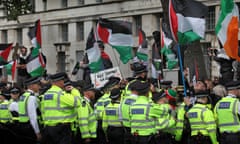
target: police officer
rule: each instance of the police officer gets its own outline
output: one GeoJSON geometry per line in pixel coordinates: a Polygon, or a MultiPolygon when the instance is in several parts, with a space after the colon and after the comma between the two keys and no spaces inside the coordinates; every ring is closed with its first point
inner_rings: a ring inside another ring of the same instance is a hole
{"type": "Polygon", "coordinates": [[[92,84],[88,84],[84,86],[83,91],[84,97],[78,110],[78,121],[81,134],[82,142],[88,144],[95,144],[99,141],[96,142],[97,132],[96,134],[97,126],[97,122],[95,114],[93,108],[94,102],[93,104],[95,97],[95,93],[96,89],[94,88],[92,84]]]}
{"type": "MultiPolygon", "coordinates": [[[[19,138],[17,134],[16,133],[17,129],[18,129],[17,125],[19,116],[18,111],[18,103],[19,97],[20,97],[22,93],[20,88],[18,87],[12,87],[10,90],[10,94],[11,98],[9,102],[9,110],[11,114],[12,123],[10,124],[10,128],[12,132],[12,138],[8,140],[10,140],[14,143],[18,143],[19,142],[18,140],[19,138]]],[[[10,142],[8,141],[8,143],[12,143],[10,142]]]]}
{"type": "Polygon", "coordinates": [[[43,96],[43,97],[41,101],[41,109],[43,122],[44,126],[43,135],[43,140],[45,143],[54,144],[68,144],[72,143],[72,137],[71,124],[77,117],[77,107],[78,109],[80,103],[78,99],[77,99],[69,93],[67,93],[63,90],[64,88],[64,79],[67,78],[67,74],[63,72],[59,72],[61,73],[54,74],[50,76],[51,81],[52,85],[50,89],[49,88],[43,96]]]}
{"type": "Polygon", "coordinates": [[[175,127],[175,121],[171,114],[171,109],[169,103],[168,105],[168,100],[167,95],[164,90],[159,91],[161,92],[154,92],[153,95],[152,100],[153,98],[154,103],[156,103],[159,108],[160,111],[161,109],[161,113],[160,118],[157,119],[156,125],[157,133],[156,140],[158,143],[165,144],[172,144],[173,142],[172,137],[173,139],[173,136],[170,130],[175,127]]]}
{"type": "Polygon", "coordinates": [[[147,81],[147,75],[148,71],[146,66],[138,62],[132,64],[132,69],[134,72],[135,77],[130,81],[128,83],[125,88],[123,95],[122,99],[123,97],[124,99],[126,95],[127,96],[131,94],[131,91],[132,83],[137,80],[143,81],[147,81]]]}
{"type": "Polygon", "coordinates": [[[39,92],[40,86],[40,78],[38,77],[34,77],[27,79],[24,83],[27,88],[27,89],[20,97],[18,103],[18,109],[19,117],[18,119],[19,123],[19,127],[18,136],[19,134],[21,139],[20,143],[30,144],[34,144],[37,142],[35,141],[40,141],[42,136],[41,137],[40,129],[38,121],[39,109],[39,104],[36,96],[39,92]]]}
{"type": "Polygon", "coordinates": [[[233,81],[229,82],[225,85],[228,93],[226,97],[222,98],[216,105],[214,110],[216,118],[217,118],[217,122],[220,133],[220,143],[223,144],[239,144],[240,142],[240,123],[239,119],[240,111],[240,106],[239,99],[238,99],[240,96],[240,81],[233,81]]]}
{"type": "Polygon", "coordinates": [[[120,87],[120,83],[119,85],[121,79],[118,77],[113,76],[109,77],[107,84],[106,82],[102,89],[104,92],[103,96],[100,97],[97,101],[94,107],[96,108],[94,110],[98,121],[97,134],[97,140],[99,143],[106,144],[106,137],[102,129],[102,114],[104,110],[104,109],[111,101],[110,97],[109,99],[110,93],[110,91],[115,88],[119,88],[120,87]]]}
{"type": "Polygon", "coordinates": [[[9,110],[9,101],[7,99],[8,95],[9,96],[7,92],[6,91],[2,91],[4,92],[1,92],[0,97],[0,131],[1,139],[1,143],[6,144],[11,143],[11,141],[10,141],[12,138],[10,126],[9,126],[11,122],[11,114],[9,110]]]}
{"type": "Polygon", "coordinates": [[[135,103],[132,104],[130,108],[130,119],[131,133],[133,137],[133,139],[132,143],[135,144],[154,144],[154,138],[157,131],[156,132],[155,124],[155,120],[160,117],[161,112],[158,107],[154,104],[152,102],[150,98],[149,99],[150,84],[147,82],[140,82],[136,88],[137,92],[138,90],[138,97],[135,103]]]}
{"type": "Polygon", "coordinates": [[[216,133],[216,124],[213,113],[207,106],[209,93],[207,92],[209,91],[198,91],[195,95],[197,99],[196,100],[196,104],[187,112],[187,116],[189,120],[191,131],[191,144],[218,144],[216,133]]]}
{"type": "Polygon", "coordinates": [[[104,111],[103,114],[103,122],[102,126],[104,131],[105,131],[107,138],[109,144],[123,144],[124,142],[124,128],[122,123],[121,116],[120,106],[121,90],[118,88],[114,88],[116,89],[112,89],[110,96],[111,100],[111,103],[106,106],[104,111]]]}
{"type": "MultiPolygon", "coordinates": [[[[64,84],[64,91],[65,89],[66,93],[69,93],[77,99],[80,99],[78,100],[82,101],[82,97],[79,90],[74,87],[71,80],[67,79],[65,79],[64,84]]],[[[80,143],[81,139],[81,137],[78,124],[78,120],[76,118],[75,120],[71,125],[71,129],[73,133],[72,135],[73,139],[72,143],[75,144],[76,144],[80,143]]]]}
{"type": "Polygon", "coordinates": [[[130,144],[131,142],[131,136],[130,119],[130,111],[129,111],[132,104],[136,102],[136,100],[138,97],[138,93],[137,89],[138,91],[137,85],[138,87],[140,83],[141,85],[141,81],[139,80],[137,80],[133,82],[131,88],[130,93],[131,91],[130,95],[124,97],[126,98],[122,99],[120,106],[122,117],[123,127],[124,125],[125,131],[124,140],[124,144],[130,144]]]}

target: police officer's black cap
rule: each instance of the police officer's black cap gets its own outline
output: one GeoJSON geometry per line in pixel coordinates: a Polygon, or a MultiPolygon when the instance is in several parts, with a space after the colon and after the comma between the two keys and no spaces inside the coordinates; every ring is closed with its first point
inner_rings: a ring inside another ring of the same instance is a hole
{"type": "Polygon", "coordinates": [[[173,82],[171,81],[162,81],[160,82],[161,88],[170,88],[173,82]]]}
{"type": "Polygon", "coordinates": [[[77,81],[72,81],[72,85],[75,87],[78,87],[83,88],[85,83],[85,81],[83,80],[79,80],[77,81]]]}
{"type": "Polygon", "coordinates": [[[134,77],[128,77],[125,79],[129,82],[135,79],[134,77]]]}
{"type": "Polygon", "coordinates": [[[198,98],[203,97],[208,97],[209,96],[209,92],[207,91],[199,91],[194,94],[195,96],[196,97],[198,98]]]}
{"type": "Polygon", "coordinates": [[[4,96],[5,98],[9,98],[10,97],[10,93],[9,90],[2,90],[4,91],[0,92],[0,95],[4,96]]]}
{"type": "Polygon", "coordinates": [[[132,68],[135,74],[140,74],[144,72],[148,72],[147,69],[148,68],[144,65],[138,62],[134,62],[136,63],[133,63],[132,68]]]}
{"type": "Polygon", "coordinates": [[[64,86],[68,86],[72,85],[72,81],[69,80],[69,79],[65,79],[67,80],[64,80],[64,86]]]}
{"type": "Polygon", "coordinates": [[[57,81],[64,80],[67,78],[67,74],[64,72],[59,72],[61,73],[57,73],[50,76],[51,81],[53,82],[57,81]]]}
{"type": "Polygon", "coordinates": [[[164,90],[159,91],[161,92],[156,92],[152,93],[152,99],[155,103],[156,102],[160,99],[164,97],[166,97],[166,92],[165,94],[164,90]]]}
{"type": "Polygon", "coordinates": [[[108,88],[116,85],[119,84],[119,83],[121,79],[118,77],[113,76],[109,77],[109,78],[107,83],[105,83],[104,88],[108,88]]]}
{"type": "Polygon", "coordinates": [[[39,77],[32,77],[28,79],[23,83],[27,86],[33,84],[41,83],[40,82],[41,78],[39,77]]]}
{"type": "Polygon", "coordinates": [[[6,86],[7,84],[3,82],[0,82],[0,88],[2,88],[6,86]]]}
{"type": "Polygon", "coordinates": [[[14,87],[10,89],[10,93],[20,93],[21,92],[20,88],[16,87],[14,87]]]}
{"type": "Polygon", "coordinates": [[[116,88],[112,89],[109,97],[114,100],[118,99],[121,95],[121,90],[119,88],[116,88]]]}
{"type": "Polygon", "coordinates": [[[147,82],[143,82],[139,80],[138,79],[135,83],[134,81],[133,87],[132,85],[131,90],[142,91],[144,91],[150,88],[150,84],[147,82]]]}
{"type": "Polygon", "coordinates": [[[83,91],[95,91],[97,89],[95,89],[93,84],[85,84],[83,88],[83,91]]]}
{"type": "Polygon", "coordinates": [[[227,83],[226,84],[225,86],[227,90],[229,90],[240,89],[240,81],[231,81],[227,83]]]}

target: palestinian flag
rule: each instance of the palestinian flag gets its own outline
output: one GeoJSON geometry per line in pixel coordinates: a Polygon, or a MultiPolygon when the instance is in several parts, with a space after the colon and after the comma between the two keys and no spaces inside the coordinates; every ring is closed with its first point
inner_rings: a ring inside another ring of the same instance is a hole
{"type": "Polygon", "coordinates": [[[40,20],[38,20],[35,22],[35,26],[29,30],[28,35],[30,37],[32,45],[33,45],[33,49],[31,53],[31,56],[34,57],[38,56],[39,52],[39,48],[40,49],[42,45],[41,34],[41,29],[40,20]]]}
{"type": "Polygon", "coordinates": [[[120,60],[125,64],[133,57],[132,54],[133,41],[132,32],[132,25],[130,22],[122,21],[112,21],[105,19],[99,19],[97,27],[97,30],[99,38],[105,43],[107,43],[117,50],[120,56],[120,60]]]}
{"type": "Polygon", "coordinates": [[[6,68],[7,72],[7,74],[12,76],[12,81],[14,81],[16,72],[16,69],[17,63],[15,59],[14,61],[12,61],[5,65],[3,66],[6,68]]]}
{"type": "Polygon", "coordinates": [[[208,11],[208,7],[199,2],[192,0],[169,0],[169,22],[172,35],[173,39],[177,42],[181,44],[186,44],[204,38],[205,30],[205,18],[203,18],[207,15],[208,11]]]}
{"type": "Polygon", "coordinates": [[[239,23],[239,11],[237,5],[233,3],[235,2],[232,0],[221,0],[221,11],[220,16],[217,23],[216,27],[215,31],[216,29],[217,36],[224,48],[227,55],[232,58],[237,59],[239,62],[240,60],[240,52],[238,49],[238,35],[239,27],[238,29],[239,23]]]}
{"type": "Polygon", "coordinates": [[[161,49],[165,49],[169,48],[170,44],[171,46],[172,40],[170,38],[166,37],[165,33],[162,31],[161,32],[161,49]]]}
{"type": "Polygon", "coordinates": [[[0,62],[6,62],[8,59],[8,57],[12,48],[12,44],[0,44],[0,62]]]}
{"type": "Polygon", "coordinates": [[[172,42],[172,40],[166,37],[164,32],[162,30],[161,32],[161,52],[166,58],[166,65],[168,69],[172,69],[177,65],[178,61],[178,60],[170,47],[170,46],[172,42]]]}
{"type": "Polygon", "coordinates": [[[42,53],[39,53],[36,57],[32,58],[30,58],[26,66],[27,70],[27,71],[32,77],[41,76],[44,74],[46,65],[45,64],[44,57],[43,59],[42,53]]]}
{"type": "Polygon", "coordinates": [[[86,50],[89,62],[89,66],[92,72],[96,73],[97,72],[102,70],[103,68],[103,64],[102,62],[100,48],[99,50],[98,44],[96,40],[96,34],[95,36],[94,32],[93,28],[92,28],[90,33],[89,33],[86,45],[86,50]]]}
{"type": "Polygon", "coordinates": [[[148,59],[148,44],[146,38],[145,32],[140,28],[139,29],[138,33],[139,37],[139,41],[138,45],[139,43],[138,49],[136,54],[138,59],[145,61],[149,60],[148,59]]]}

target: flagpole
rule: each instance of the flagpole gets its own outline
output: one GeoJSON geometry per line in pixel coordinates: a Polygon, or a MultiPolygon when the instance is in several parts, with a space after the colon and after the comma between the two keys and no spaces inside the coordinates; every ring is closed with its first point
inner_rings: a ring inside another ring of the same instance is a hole
{"type": "Polygon", "coordinates": [[[183,68],[182,59],[180,46],[181,45],[177,44],[178,52],[179,61],[180,69],[182,80],[182,81],[184,88],[184,96],[186,97],[187,96],[186,91],[186,86],[184,77],[183,68]]]}
{"type": "MultiPolygon", "coordinates": [[[[95,42],[97,43],[99,39],[98,34],[96,31],[96,24],[94,24],[93,29],[94,36],[96,41],[95,42]]],[[[97,79],[96,81],[97,76],[95,71],[94,73],[94,86],[96,89],[96,85],[97,79]]],[[[90,80],[91,78],[91,73],[90,75],[90,80]]],[[[99,47],[98,46],[98,48],[99,48],[99,47]]]]}
{"type": "Polygon", "coordinates": [[[122,76],[122,79],[125,79],[125,77],[124,77],[122,72],[120,68],[120,59],[117,60],[116,56],[117,57],[115,52],[114,51],[112,47],[112,51],[114,55],[114,57],[116,61],[119,68],[120,72],[122,76]]]}

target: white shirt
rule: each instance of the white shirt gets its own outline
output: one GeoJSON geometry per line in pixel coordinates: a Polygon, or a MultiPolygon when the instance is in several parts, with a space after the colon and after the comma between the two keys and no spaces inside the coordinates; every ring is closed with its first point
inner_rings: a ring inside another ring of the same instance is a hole
{"type": "Polygon", "coordinates": [[[19,112],[18,103],[17,101],[12,101],[9,106],[9,108],[10,112],[16,111],[14,112],[19,112]]]}
{"type": "MultiPolygon", "coordinates": [[[[30,124],[31,124],[33,128],[35,133],[38,134],[36,133],[40,133],[39,127],[37,119],[37,107],[38,109],[37,97],[33,95],[30,95],[27,103],[27,110],[30,122],[30,124]]],[[[33,93],[34,93],[33,91],[28,89],[27,91],[33,93]]]]}

